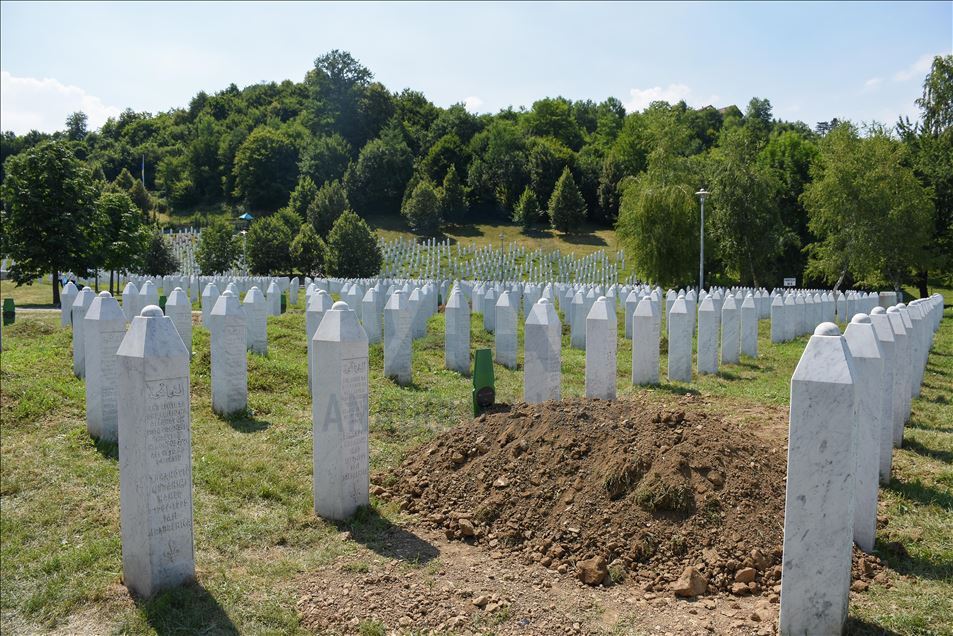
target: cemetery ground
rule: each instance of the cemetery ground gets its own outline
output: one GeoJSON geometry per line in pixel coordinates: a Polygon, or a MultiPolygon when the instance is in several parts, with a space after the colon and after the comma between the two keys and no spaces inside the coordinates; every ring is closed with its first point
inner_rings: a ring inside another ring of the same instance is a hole
{"type": "MultiPolygon", "coordinates": [[[[395,491],[401,466],[423,466],[436,440],[468,439],[481,423],[470,421],[470,380],[443,368],[443,313],[431,317],[426,337],[414,342],[414,384],[403,389],[383,378],[381,344],[370,346],[370,405],[372,493],[372,507],[346,523],[334,524],[317,519],[312,508],[311,414],[302,305],[269,322],[269,356],[248,355],[249,412],[225,421],[211,413],[208,331],[195,328],[191,378],[196,583],[141,602],[130,597],[121,581],[117,445],[92,441],[86,433],[83,384],[72,375],[69,331],[58,328],[59,315],[23,312],[3,333],[0,415],[2,422],[0,607],[3,633],[128,633],[132,634],[307,633],[334,618],[338,631],[371,635],[443,624],[446,633],[599,633],[612,634],[705,633],[769,633],[777,610],[769,589],[758,595],[707,594],[696,600],[675,599],[670,592],[645,591],[636,568],[607,587],[588,587],[575,578],[494,550],[487,542],[451,541],[427,519],[402,509],[402,496],[385,496],[384,487],[395,491]],[[360,614],[372,602],[380,608],[375,617],[360,614]],[[433,619],[413,613],[421,607],[434,615],[433,619]]],[[[893,481],[882,489],[876,553],[888,569],[863,592],[851,593],[851,634],[953,634],[953,310],[948,305],[929,360],[920,397],[914,400],[902,448],[894,453],[893,481]]],[[[634,420],[646,414],[685,412],[694,425],[700,413],[736,432],[739,444],[754,440],[779,454],[752,460],[783,472],[789,381],[807,338],[772,346],[766,321],[760,321],[759,358],[724,367],[720,374],[648,389],[630,386],[631,341],[622,338],[620,321],[618,365],[619,408],[631,407],[634,420]]],[[[570,349],[564,325],[562,397],[579,398],[584,392],[584,352],[570,349]]],[[[515,405],[522,394],[522,372],[494,366],[498,402],[515,405]]],[[[474,314],[471,347],[494,346],[474,314]]],[[[593,427],[607,407],[603,402],[590,408],[593,427]]],[[[751,517],[754,530],[783,521],[751,517]]],[[[748,501],[751,515],[771,506],[748,501]]],[[[601,485],[605,475],[586,475],[601,485]]]]}

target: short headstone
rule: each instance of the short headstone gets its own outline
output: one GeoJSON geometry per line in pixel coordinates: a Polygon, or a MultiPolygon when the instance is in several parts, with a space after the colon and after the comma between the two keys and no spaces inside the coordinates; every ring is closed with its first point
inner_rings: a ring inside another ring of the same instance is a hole
{"type": "Polygon", "coordinates": [[[252,286],[245,295],[242,305],[246,320],[246,345],[248,350],[259,355],[268,355],[267,321],[269,313],[269,303],[257,286],[252,286]]]}
{"type": "Polygon", "coordinates": [[[118,374],[119,468],[123,582],[135,594],[147,598],[164,589],[184,584],[195,577],[194,558],[189,387],[189,354],[170,319],[163,316],[158,306],[147,306],[133,321],[117,352],[118,374]]]}
{"type": "Polygon", "coordinates": [[[118,302],[106,291],[102,291],[91,303],[83,322],[86,380],[86,416],[88,433],[95,438],[113,442],[118,441],[118,365],[116,354],[125,334],[126,323],[125,316],[118,302]]]}
{"type": "Polygon", "coordinates": [[[73,371],[75,376],[81,379],[85,378],[85,349],[84,318],[95,296],[91,288],[85,287],[75,295],[71,309],[73,356],[73,371]]]}
{"type": "Polygon", "coordinates": [[[585,375],[586,397],[612,400],[616,398],[617,336],[616,314],[604,296],[600,296],[595,301],[586,319],[586,360],[585,375]]]}
{"type": "Polygon", "coordinates": [[[668,318],[668,377],[670,381],[690,382],[692,366],[692,327],[689,317],[689,311],[684,297],[678,297],[673,303],[668,318]]]}
{"type": "Polygon", "coordinates": [[[315,373],[312,384],[313,448],[313,487],[315,512],[323,518],[338,521],[347,519],[359,508],[369,504],[369,455],[368,438],[369,428],[368,339],[354,312],[350,310],[345,302],[338,301],[326,312],[314,337],[313,352],[315,373]]]}
{"type": "Polygon", "coordinates": [[[384,310],[384,375],[403,386],[409,385],[412,381],[412,319],[406,295],[403,291],[399,290],[394,292],[388,300],[384,310]]]}
{"type": "Polygon", "coordinates": [[[225,417],[247,409],[247,357],[246,318],[237,296],[227,290],[219,298],[210,314],[211,330],[211,345],[212,409],[217,414],[225,417]]]}
{"type": "Polygon", "coordinates": [[[782,589],[779,630],[781,634],[841,634],[846,620],[851,571],[854,472],[857,459],[853,441],[856,433],[855,374],[846,342],[834,323],[821,323],[808,343],[791,379],[790,418],[783,544],[782,589]]]}
{"type": "Polygon", "coordinates": [[[524,401],[531,404],[560,399],[561,371],[561,326],[556,308],[544,297],[535,303],[526,319],[524,327],[524,401]]]}
{"type": "Polygon", "coordinates": [[[660,320],[658,316],[658,305],[649,297],[643,297],[639,302],[633,314],[632,341],[633,350],[632,355],[632,384],[658,384],[660,371],[660,320]]]}
{"type": "Polygon", "coordinates": [[[515,369],[517,365],[517,308],[512,299],[509,291],[502,291],[497,301],[495,309],[496,314],[494,323],[495,329],[495,362],[510,369],[515,369]]]}
{"type": "Polygon", "coordinates": [[[184,290],[180,287],[176,287],[167,298],[164,313],[171,319],[187,350],[191,353],[192,349],[192,321],[191,304],[184,290]]]}

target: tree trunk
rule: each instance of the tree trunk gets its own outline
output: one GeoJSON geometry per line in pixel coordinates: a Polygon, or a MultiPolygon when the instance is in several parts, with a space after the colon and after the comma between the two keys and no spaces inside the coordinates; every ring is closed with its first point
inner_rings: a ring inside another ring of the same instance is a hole
{"type": "Polygon", "coordinates": [[[53,301],[54,307],[60,307],[61,302],[60,299],[60,291],[58,271],[56,267],[52,267],[52,272],[53,301]]]}
{"type": "Polygon", "coordinates": [[[845,268],[840,275],[838,279],[833,288],[833,291],[838,291],[845,278],[847,274],[847,270],[845,268]]]}
{"type": "Polygon", "coordinates": [[[920,298],[926,298],[929,296],[928,285],[928,271],[925,269],[917,272],[916,277],[920,298]]]}
{"type": "Polygon", "coordinates": [[[114,290],[114,276],[115,272],[114,270],[110,270],[110,274],[109,289],[111,295],[115,296],[116,294],[114,290]]]}
{"type": "Polygon", "coordinates": [[[99,293],[99,272],[98,268],[94,270],[94,289],[97,294],[99,293]]]}

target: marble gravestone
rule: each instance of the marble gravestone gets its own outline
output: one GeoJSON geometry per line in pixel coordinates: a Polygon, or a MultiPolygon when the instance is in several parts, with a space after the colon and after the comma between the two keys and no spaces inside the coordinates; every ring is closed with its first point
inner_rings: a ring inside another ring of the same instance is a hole
{"type": "Polygon", "coordinates": [[[246,348],[253,353],[264,356],[268,354],[267,321],[270,309],[268,301],[257,286],[252,286],[245,295],[242,305],[246,320],[246,348]]]}
{"type": "Polygon", "coordinates": [[[789,439],[783,540],[782,589],[779,630],[781,634],[841,634],[845,626],[851,577],[851,557],[853,537],[854,473],[857,459],[854,446],[856,432],[855,371],[847,344],[834,323],[821,323],[807,344],[791,379],[789,439]]]}
{"type": "Polygon", "coordinates": [[[884,484],[889,484],[892,464],[894,415],[893,402],[895,390],[894,377],[896,362],[896,356],[894,332],[884,308],[878,306],[871,310],[870,318],[883,353],[883,383],[879,390],[881,406],[881,411],[879,419],[881,430],[879,434],[879,483],[884,484]]]}
{"type": "Polygon", "coordinates": [[[855,543],[868,554],[873,550],[876,531],[880,457],[882,401],[881,394],[884,390],[884,353],[869,316],[864,313],[855,313],[845,331],[844,337],[851,355],[855,374],[855,386],[857,418],[855,448],[856,460],[853,533],[855,543]]]}
{"type": "Polygon", "coordinates": [[[741,305],[740,314],[740,353],[755,358],[758,356],[758,310],[755,304],[753,296],[749,293],[745,298],[741,305]]]}
{"type": "Polygon", "coordinates": [[[526,319],[524,329],[524,402],[531,404],[560,399],[561,371],[561,326],[555,306],[544,296],[533,305],[526,319]]]}
{"type": "Polygon", "coordinates": [[[155,285],[151,280],[146,280],[141,287],[139,292],[138,307],[140,309],[150,305],[159,305],[159,295],[158,290],[155,285]]]}
{"type": "Polygon", "coordinates": [[[202,323],[206,328],[210,328],[210,323],[209,316],[220,295],[218,288],[213,282],[209,282],[205,287],[201,295],[201,301],[202,323]]]}
{"type": "Polygon", "coordinates": [[[578,290],[573,296],[571,302],[568,306],[567,317],[570,323],[570,344],[571,348],[584,350],[586,343],[585,323],[586,317],[586,303],[584,294],[578,290]]]}
{"type": "Polygon", "coordinates": [[[305,321],[308,356],[308,371],[309,391],[310,391],[314,373],[312,356],[313,346],[313,337],[319,326],[325,312],[329,310],[333,304],[331,297],[324,289],[319,289],[312,294],[307,304],[305,314],[305,321]]]}
{"type": "Polygon", "coordinates": [[[84,318],[95,296],[91,288],[85,287],[75,295],[71,309],[73,356],[73,371],[75,376],[81,379],[85,378],[85,351],[84,318]]]}
{"type": "Polygon", "coordinates": [[[226,290],[219,298],[210,314],[211,330],[211,345],[212,410],[217,414],[224,417],[247,409],[247,357],[246,318],[237,296],[226,290]]]}
{"type": "Polygon", "coordinates": [[[509,291],[500,292],[495,308],[495,362],[509,369],[515,369],[517,365],[517,309],[509,291]]]}
{"type": "Polygon", "coordinates": [[[280,288],[273,279],[269,284],[266,290],[267,297],[266,302],[267,307],[266,314],[266,321],[268,316],[281,316],[281,297],[282,293],[280,288]]]}
{"type": "Polygon", "coordinates": [[[410,313],[407,296],[403,291],[397,290],[388,298],[384,311],[384,376],[392,379],[402,386],[408,386],[412,381],[412,317],[410,313]]]}
{"type": "Polygon", "coordinates": [[[187,351],[192,352],[192,316],[191,303],[184,291],[181,287],[176,287],[168,297],[166,301],[165,311],[165,315],[171,318],[172,322],[183,341],[187,351]]]}
{"type": "Polygon", "coordinates": [[[911,380],[911,354],[909,344],[909,336],[903,322],[899,309],[894,306],[887,309],[887,315],[894,332],[895,347],[894,386],[893,406],[894,410],[893,427],[893,444],[895,448],[900,448],[902,444],[904,426],[909,413],[909,408],[911,392],[910,386],[911,380]]]}
{"type": "Polygon", "coordinates": [[[707,297],[699,304],[697,322],[698,327],[697,338],[697,370],[699,374],[714,374],[718,372],[718,320],[714,303],[711,297],[707,297]]]}
{"type": "Polygon", "coordinates": [[[692,382],[692,327],[689,316],[689,310],[684,297],[680,295],[673,303],[668,318],[668,377],[670,381],[692,382]]]}
{"type": "Polygon", "coordinates": [[[483,298],[483,318],[484,330],[489,333],[493,333],[495,329],[495,309],[497,298],[496,292],[492,287],[488,287],[483,298]]]}
{"type": "Polygon", "coordinates": [[[87,429],[90,436],[110,442],[118,442],[118,370],[116,354],[126,332],[126,318],[118,302],[106,291],[102,291],[91,303],[83,322],[86,380],[86,411],[87,429]]]}
{"type": "Polygon", "coordinates": [[[585,375],[586,397],[612,400],[616,399],[617,341],[617,331],[616,314],[605,297],[600,295],[594,302],[586,319],[585,375]]]}
{"type": "Polygon", "coordinates": [[[345,302],[338,301],[325,314],[313,338],[314,376],[312,384],[313,449],[313,488],[315,513],[323,518],[338,521],[347,519],[359,508],[369,504],[369,422],[368,339],[354,312],[350,310],[345,302]]]}
{"type": "Polygon", "coordinates": [[[131,322],[139,313],[138,303],[139,289],[132,281],[126,283],[121,295],[122,299],[122,308],[127,322],[131,322]]]}
{"type": "Polygon", "coordinates": [[[647,296],[640,300],[633,314],[632,339],[632,381],[633,385],[644,384],[658,384],[660,372],[660,321],[658,304],[654,302],[647,296]]]}
{"type": "Polygon", "coordinates": [[[378,290],[371,286],[365,293],[361,301],[362,306],[361,317],[363,327],[368,338],[369,344],[380,342],[381,338],[381,318],[378,308],[378,290]]]}
{"type": "Polygon", "coordinates": [[[147,306],[133,321],[118,350],[118,401],[120,494],[123,582],[134,594],[147,598],[164,589],[184,584],[195,577],[194,559],[189,384],[189,354],[170,319],[163,316],[158,306],[147,306]]]}
{"type": "Polygon", "coordinates": [[[60,320],[61,327],[66,327],[70,325],[72,320],[72,307],[78,292],[77,288],[70,280],[63,288],[60,293],[60,303],[61,310],[60,314],[61,322],[60,320]]]}
{"type": "Polygon", "coordinates": [[[299,290],[299,281],[297,275],[290,280],[288,290],[288,301],[289,305],[293,306],[297,306],[298,302],[299,290]]]}
{"type": "Polygon", "coordinates": [[[737,364],[740,359],[739,353],[740,345],[739,318],[739,312],[734,298],[731,294],[727,294],[724,300],[721,312],[721,360],[722,364],[737,364]]]}
{"type": "Polygon", "coordinates": [[[786,328],[784,322],[786,308],[782,297],[779,295],[773,298],[770,308],[770,337],[772,344],[776,344],[784,342],[786,338],[786,328]]]}
{"type": "Polygon", "coordinates": [[[469,305],[459,287],[454,286],[445,305],[445,368],[469,376],[470,354],[470,314],[469,305]]]}

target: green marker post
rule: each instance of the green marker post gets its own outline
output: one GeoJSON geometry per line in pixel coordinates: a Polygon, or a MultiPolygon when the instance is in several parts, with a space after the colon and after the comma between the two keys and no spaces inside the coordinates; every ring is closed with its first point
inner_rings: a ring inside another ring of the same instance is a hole
{"type": "Polygon", "coordinates": [[[473,415],[477,416],[484,409],[495,404],[495,392],[492,353],[490,349],[479,349],[475,351],[473,377],[473,415]]]}

